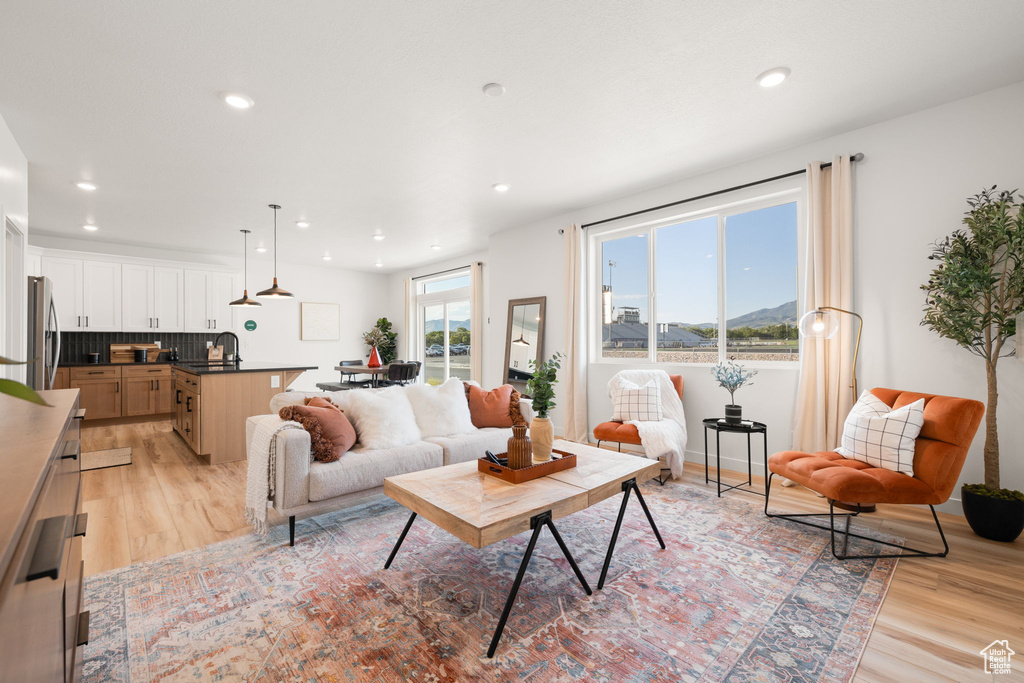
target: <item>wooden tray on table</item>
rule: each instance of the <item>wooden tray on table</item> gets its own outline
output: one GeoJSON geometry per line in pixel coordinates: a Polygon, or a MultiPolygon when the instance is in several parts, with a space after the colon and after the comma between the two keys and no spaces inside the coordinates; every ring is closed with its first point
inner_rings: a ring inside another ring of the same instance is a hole
{"type": "MultiPolygon", "coordinates": [[[[536,463],[523,469],[514,469],[494,463],[485,458],[478,459],[478,471],[479,471],[512,484],[519,484],[577,466],[577,455],[555,449],[552,449],[552,460],[536,463]],[[556,453],[560,457],[555,457],[556,453]]],[[[508,453],[495,454],[500,459],[508,453]]]]}

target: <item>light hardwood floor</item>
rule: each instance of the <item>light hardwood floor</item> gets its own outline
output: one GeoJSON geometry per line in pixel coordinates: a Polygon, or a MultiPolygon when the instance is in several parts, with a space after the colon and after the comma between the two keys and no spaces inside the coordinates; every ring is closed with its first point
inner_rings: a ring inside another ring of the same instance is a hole
{"type": "MultiPolygon", "coordinates": [[[[974,536],[961,516],[939,514],[951,548],[949,557],[900,560],[857,673],[857,681],[991,681],[983,672],[979,651],[995,639],[1006,639],[1018,653],[1013,675],[1002,680],[1024,680],[1024,538],[1010,545],[987,541],[974,536]]],[[[244,461],[211,466],[200,463],[166,421],[106,427],[83,427],[83,450],[133,446],[133,462],[130,466],[83,472],[83,509],[90,514],[84,549],[87,576],[250,533],[243,515],[246,465],[244,461]]],[[[881,505],[878,513],[865,517],[867,524],[906,539],[909,546],[935,548],[937,539],[927,508],[881,505]]],[[[800,486],[787,489],[773,485],[772,508],[799,511],[822,511],[822,501],[800,486]]],[[[703,468],[687,464],[685,482],[703,487],[703,468]]],[[[270,523],[279,524],[285,521],[271,509],[270,523]]]]}

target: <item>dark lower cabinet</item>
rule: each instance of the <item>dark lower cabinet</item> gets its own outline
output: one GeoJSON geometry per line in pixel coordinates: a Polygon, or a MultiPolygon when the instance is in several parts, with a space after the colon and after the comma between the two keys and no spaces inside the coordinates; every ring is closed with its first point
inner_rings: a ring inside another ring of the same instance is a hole
{"type": "Polygon", "coordinates": [[[41,391],[51,407],[38,406],[5,396],[0,397],[0,431],[6,443],[0,455],[0,471],[5,472],[5,504],[0,506],[0,550],[2,557],[0,588],[0,682],[75,682],[80,668],[80,643],[87,638],[87,620],[82,618],[83,576],[82,546],[88,525],[87,516],[81,513],[80,424],[78,390],[41,391]]]}

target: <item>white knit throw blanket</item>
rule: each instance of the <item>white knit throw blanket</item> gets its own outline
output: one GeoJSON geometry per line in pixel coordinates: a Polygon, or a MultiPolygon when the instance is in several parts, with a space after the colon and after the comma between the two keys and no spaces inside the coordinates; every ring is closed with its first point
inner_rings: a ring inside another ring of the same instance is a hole
{"type": "Polygon", "coordinates": [[[664,455],[673,477],[678,479],[682,475],[687,439],[687,432],[683,404],[667,373],[662,370],[624,370],[613,376],[608,385],[609,395],[613,400],[624,382],[630,382],[639,386],[643,386],[652,379],[657,378],[660,386],[660,396],[664,417],[662,421],[627,421],[637,429],[647,458],[657,459],[664,455]]]}
{"type": "Polygon", "coordinates": [[[267,520],[267,510],[274,495],[276,482],[277,434],[285,429],[303,429],[302,425],[296,422],[281,420],[276,414],[257,417],[258,422],[251,441],[247,457],[248,461],[245,520],[254,527],[254,531],[263,537],[268,533],[267,520]]]}

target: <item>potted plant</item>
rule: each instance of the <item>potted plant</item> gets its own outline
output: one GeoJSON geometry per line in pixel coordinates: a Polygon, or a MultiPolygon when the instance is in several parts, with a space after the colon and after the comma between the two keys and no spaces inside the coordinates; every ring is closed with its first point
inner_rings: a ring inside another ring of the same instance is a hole
{"type": "Polygon", "coordinates": [[[374,327],[363,335],[364,342],[370,349],[368,367],[378,367],[391,363],[397,356],[397,333],[392,331],[392,325],[387,317],[379,318],[374,327]]]}
{"type": "Polygon", "coordinates": [[[725,421],[730,424],[739,424],[742,420],[742,406],[735,404],[735,391],[746,384],[752,384],[752,378],[757,374],[757,370],[749,370],[730,359],[725,363],[720,363],[712,368],[712,373],[720,387],[727,389],[730,394],[730,404],[725,406],[725,421]]]}
{"type": "Polygon", "coordinates": [[[548,414],[555,406],[553,385],[557,384],[557,373],[560,368],[561,352],[557,352],[549,360],[538,363],[531,359],[529,364],[534,370],[532,376],[527,382],[527,389],[532,399],[532,407],[535,415],[530,424],[530,436],[532,443],[534,460],[545,461],[550,459],[553,440],[553,429],[548,414]]]}
{"type": "Polygon", "coordinates": [[[950,339],[984,360],[987,380],[986,435],[984,449],[984,484],[963,485],[962,500],[965,517],[976,534],[992,540],[1013,542],[1024,529],[1024,492],[1000,488],[999,447],[997,424],[998,389],[996,368],[1000,358],[1014,353],[1005,343],[1016,333],[1016,318],[1024,309],[1024,196],[1014,197],[1016,191],[999,191],[994,186],[966,200],[970,207],[963,220],[965,227],[935,243],[929,259],[940,262],[922,288],[926,293],[925,314],[921,324],[942,336],[950,339]]]}

